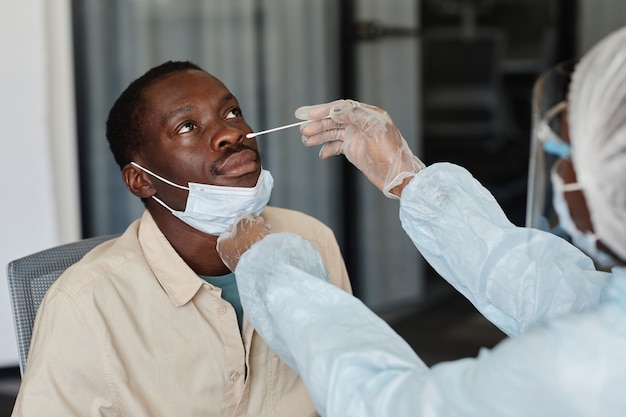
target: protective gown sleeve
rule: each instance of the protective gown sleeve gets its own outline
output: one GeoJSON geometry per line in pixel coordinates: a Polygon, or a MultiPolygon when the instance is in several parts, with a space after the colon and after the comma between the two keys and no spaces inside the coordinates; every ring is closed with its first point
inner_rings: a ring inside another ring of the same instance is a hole
{"type": "MultiPolygon", "coordinates": [[[[517,228],[508,221],[491,195],[462,168],[444,164],[429,167],[416,176],[402,193],[401,216],[404,227],[430,262],[489,316],[512,335],[536,322],[535,326],[514,339],[507,339],[491,350],[482,349],[478,357],[437,364],[429,369],[394,331],[357,299],[326,282],[326,272],[319,255],[310,244],[298,236],[283,233],[267,236],[243,255],[235,271],[243,306],[256,329],[267,342],[303,379],[319,412],[328,417],[510,416],[595,415],[593,410],[613,408],[596,399],[609,385],[588,379],[599,368],[611,370],[609,349],[621,349],[619,336],[611,326],[598,326],[595,316],[573,311],[597,304],[605,281],[611,280],[608,273],[594,273],[591,261],[563,240],[547,233],[517,228]],[[572,313],[557,320],[542,320],[568,311],[572,313]],[[581,338],[581,333],[594,336],[581,338]]],[[[607,311],[608,318],[616,312],[607,311]]]]}
{"type": "Polygon", "coordinates": [[[420,252],[435,270],[474,304],[481,313],[509,336],[516,335],[539,321],[547,320],[572,311],[579,311],[598,304],[609,273],[596,271],[592,260],[562,238],[540,230],[517,227],[510,222],[492,195],[463,168],[453,164],[439,163],[422,170],[403,190],[400,203],[400,218],[404,229],[420,252]]]}
{"type": "Polygon", "coordinates": [[[321,416],[412,416],[415,393],[415,374],[428,372],[427,366],[419,359],[410,346],[383,321],[352,295],[328,283],[326,270],[319,254],[307,241],[296,235],[288,233],[276,233],[267,236],[243,254],[235,270],[236,278],[244,310],[257,331],[285,362],[302,377],[321,416]]]}

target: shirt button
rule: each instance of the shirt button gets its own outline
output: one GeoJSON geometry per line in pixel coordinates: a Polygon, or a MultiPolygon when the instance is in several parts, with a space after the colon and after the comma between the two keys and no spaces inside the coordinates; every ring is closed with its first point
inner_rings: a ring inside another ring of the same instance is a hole
{"type": "Polygon", "coordinates": [[[230,377],[230,378],[232,382],[236,382],[239,378],[240,375],[237,373],[232,373],[230,377]]]}
{"type": "Polygon", "coordinates": [[[218,308],[218,312],[221,314],[225,314],[227,312],[227,308],[223,305],[218,308]]]}

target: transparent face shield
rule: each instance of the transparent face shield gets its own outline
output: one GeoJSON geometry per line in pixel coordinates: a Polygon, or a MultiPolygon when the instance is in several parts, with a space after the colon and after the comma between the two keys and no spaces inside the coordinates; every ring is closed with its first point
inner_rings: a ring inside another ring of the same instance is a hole
{"type": "Polygon", "coordinates": [[[616,262],[614,257],[598,247],[598,236],[594,233],[589,212],[581,187],[577,182],[575,172],[570,157],[571,152],[567,120],[567,94],[575,62],[568,62],[559,64],[541,75],[535,84],[533,92],[531,157],[529,163],[529,172],[526,217],[526,226],[547,231],[567,239],[593,259],[599,269],[609,270],[616,262]]]}
{"type": "Polygon", "coordinates": [[[567,129],[567,94],[575,62],[564,62],[543,73],[536,82],[533,89],[532,108],[532,128],[531,151],[530,157],[526,214],[526,226],[543,230],[552,231],[559,223],[552,203],[553,199],[553,192],[550,174],[552,168],[558,159],[568,159],[570,150],[567,129]]]}

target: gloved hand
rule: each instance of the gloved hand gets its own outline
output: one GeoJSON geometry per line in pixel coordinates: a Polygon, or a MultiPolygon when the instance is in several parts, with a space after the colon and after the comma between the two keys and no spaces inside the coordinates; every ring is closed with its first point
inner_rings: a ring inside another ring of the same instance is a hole
{"type": "Polygon", "coordinates": [[[263,218],[259,216],[247,215],[236,221],[234,225],[224,232],[218,237],[216,249],[220,257],[226,266],[232,271],[234,271],[241,256],[254,244],[270,233],[271,228],[270,225],[266,225],[263,218]]]}
{"type": "Polygon", "coordinates": [[[299,107],[295,113],[296,118],[303,120],[316,120],[301,126],[302,139],[305,146],[323,145],[319,154],[322,159],[343,153],[349,161],[365,174],[367,178],[389,198],[399,198],[402,188],[416,174],[426,165],[414,155],[387,112],[377,107],[350,100],[340,100],[312,106],[299,107]],[[331,117],[319,120],[327,116],[331,117]]]}

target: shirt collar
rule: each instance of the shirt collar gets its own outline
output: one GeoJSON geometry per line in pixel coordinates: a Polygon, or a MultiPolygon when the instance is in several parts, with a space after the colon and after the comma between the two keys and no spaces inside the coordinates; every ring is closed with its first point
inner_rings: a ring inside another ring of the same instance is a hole
{"type": "Polygon", "coordinates": [[[204,282],[184,261],[173,248],[156,224],[147,209],[142,217],[138,233],[138,239],[146,260],[161,286],[168,295],[174,306],[181,306],[189,302],[201,288],[204,282]]]}

